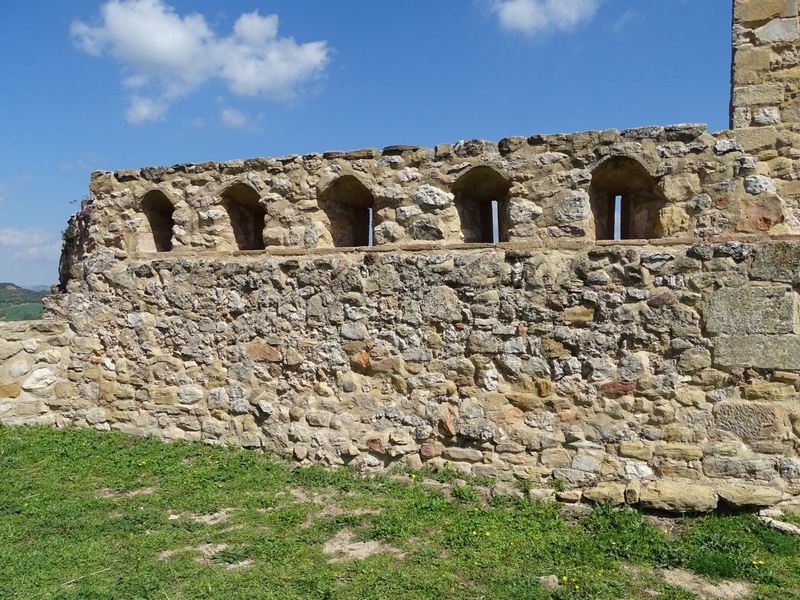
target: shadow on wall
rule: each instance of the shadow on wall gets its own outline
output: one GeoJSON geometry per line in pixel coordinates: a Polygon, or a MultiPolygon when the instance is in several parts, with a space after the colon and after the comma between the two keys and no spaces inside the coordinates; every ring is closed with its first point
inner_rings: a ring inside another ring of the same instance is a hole
{"type": "Polygon", "coordinates": [[[460,219],[461,229],[465,243],[492,243],[508,241],[509,224],[506,217],[509,197],[510,183],[499,173],[490,167],[478,166],[461,175],[451,188],[455,198],[455,205],[460,219]]]}
{"type": "Polygon", "coordinates": [[[330,222],[330,232],[335,247],[373,246],[372,224],[375,199],[370,190],[353,175],[344,175],[334,181],[318,195],[318,204],[327,216],[330,222]]]}
{"type": "Polygon", "coordinates": [[[631,239],[648,239],[662,237],[656,226],[661,209],[667,204],[667,200],[657,185],[655,180],[639,162],[634,159],[626,157],[613,157],[602,163],[593,172],[590,190],[590,199],[596,240],[631,239]]]}
{"type": "Polygon", "coordinates": [[[237,183],[226,189],[221,196],[224,208],[228,214],[234,237],[239,250],[264,250],[265,246],[263,235],[266,213],[260,202],[260,195],[251,187],[244,183],[237,183]]]}
{"type": "Polygon", "coordinates": [[[143,232],[137,243],[137,250],[143,252],[168,252],[172,250],[172,239],[174,223],[173,215],[174,211],[174,206],[164,193],[155,190],[146,194],[141,202],[141,208],[145,215],[150,232],[143,232]]]}

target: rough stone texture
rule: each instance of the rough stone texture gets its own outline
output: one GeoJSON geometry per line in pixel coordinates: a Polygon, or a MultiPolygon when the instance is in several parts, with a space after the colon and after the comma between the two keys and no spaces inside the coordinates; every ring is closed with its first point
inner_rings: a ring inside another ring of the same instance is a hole
{"type": "Polygon", "coordinates": [[[430,149],[410,146],[92,173],[89,198],[72,219],[61,271],[62,292],[46,300],[45,321],[0,325],[0,424],[73,425],[268,450],[304,464],[316,462],[376,471],[395,464],[452,468],[462,473],[497,478],[502,487],[524,478],[549,491],[547,479],[561,478],[569,489],[561,497],[606,502],[690,512],[715,509],[718,493],[729,505],[758,506],[800,491],[800,338],[797,295],[800,284],[800,77],[792,25],[797,14],[794,0],[736,0],[735,11],[732,125],[737,129],[709,134],[705,126],[692,124],[457,142],[430,149]],[[619,195],[626,204],[625,240],[608,240],[611,203],[619,195]],[[490,202],[497,202],[498,222],[488,222],[490,202]],[[371,208],[375,248],[368,248],[371,208]]]}
{"type": "Polygon", "coordinates": [[[714,487],[720,498],[729,505],[735,508],[750,508],[768,506],[772,506],[780,502],[783,496],[780,490],[772,487],[760,486],[744,484],[718,484],[714,487]]]}
{"type": "Polygon", "coordinates": [[[741,334],[783,334],[800,333],[798,321],[798,298],[789,286],[745,286],[738,288],[724,288],[713,294],[705,313],[707,331],[712,334],[736,335],[741,334]]]}
{"type": "Polygon", "coordinates": [[[641,506],[651,509],[690,513],[699,512],[708,512],[716,509],[718,504],[718,498],[712,487],[690,483],[663,480],[649,483],[643,487],[639,500],[641,506]]]}

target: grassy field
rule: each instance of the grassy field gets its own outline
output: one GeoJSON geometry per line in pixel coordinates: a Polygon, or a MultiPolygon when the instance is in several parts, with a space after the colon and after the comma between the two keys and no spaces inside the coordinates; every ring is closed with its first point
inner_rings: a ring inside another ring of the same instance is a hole
{"type": "Polygon", "coordinates": [[[40,301],[35,303],[28,303],[4,308],[0,308],[0,321],[20,321],[41,319],[43,312],[43,307],[40,301]]]}
{"type": "Polygon", "coordinates": [[[796,538],[771,530],[749,515],[654,520],[635,511],[600,508],[591,515],[564,517],[558,504],[532,502],[508,496],[482,501],[477,489],[469,484],[450,495],[452,471],[364,477],[347,470],[302,469],[255,452],[158,441],[92,431],[0,427],[0,599],[139,599],[435,599],[440,600],[539,599],[562,600],[733,598],[776,600],[800,598],[800,544],[796,538]],[[539,577],[556,575],[558,589],[544,588],[539,577]]]}

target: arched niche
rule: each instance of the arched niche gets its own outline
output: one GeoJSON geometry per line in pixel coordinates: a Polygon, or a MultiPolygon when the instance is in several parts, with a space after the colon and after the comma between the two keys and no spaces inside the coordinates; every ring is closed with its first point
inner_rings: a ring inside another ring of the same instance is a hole
{"type": "Polygon", "coordinates": [[[375,198],[368,188],[357,178],[352,175],[343,175],[332,182],[320,194],[318,200],[319,206],[326,214],[330,222],[330,233],[335,247],[371,246],[373,243],[372,226],[375,198]]]}
{"type": "Polygon", "coordinates": [[[666,204],[666,199],[658,188],[655,180],[648,172],[643,165],[633,158],[619,156],[608,159],[594,169],[590,188],[590,198],[595,236],[595,240],[634,239],[646,239],[659,237],[656,227],[659,212],[666,204]]]}
{"type": "Polygon", "coordinates": [[[168,252],[172,250],[172,239],[174,222],[173,218],[174,208],[172,203],[164,193],[158,190],[149,191],[142,199],[141,207],[149,226],[149,235],[145,234],[141,236],[137,245],[137,250],[147,252],[168,252]]]}
{"type": "Polygon", "coordinates": [[[223,205],[228,214],[234,237],[239,250],[261,250],[265,249],[263,234],[266,213],[259,201],[261,197],[252,187],[244,183],[236,183],[225,190],[222,194],[223,205]]]}
{"type": "Polygon", "coordinates": [[[508,226],[505,209],[508,201],[508,194],[511,186],[505,177],[492,168],[485,166],[479,166],[471,169],[459,177],[452,187],[455,205],[460,218],[461,230],[465,242],[491,243],[508,240],[508,226]]]}

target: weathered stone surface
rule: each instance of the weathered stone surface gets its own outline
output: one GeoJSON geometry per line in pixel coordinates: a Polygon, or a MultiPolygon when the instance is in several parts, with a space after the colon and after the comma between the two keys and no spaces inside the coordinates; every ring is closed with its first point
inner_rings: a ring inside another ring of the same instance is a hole
{"type": "Polygon", "coordinates": [[[593,487],[583,490],[583,498],[597,504],[609,504],[613,506],[617,506],[625,503],[625,496],[626,484],[616,483],[601,483],[593,487]]]}
{"type": "Polygon", "coordinates": [[[0,383],[0,399],[4,399],[9,398],[11,399],[16,398],[19,396],[21,390],[21,386],[15,382],[9,383],[0,383]]]}
{"type": "Polygon", "coordinates": [[[723,402],[714,407],[714,416],[718,427],[736,434],[746,440],[755,440],[775,438],[780,436],[784,428],[784,414],[782,409],[778,406],[766,404],[730,402],[723,402]]]}
{"type": "Polygon", "coordinates": [[[42,368],[34,371],[29,378],[24,381],[21,386],[24,391],[41,391],[55,383],[57,379],[56,375],[51,370],[46,368],[42,368]]]}
{"type": "Polygon", "coordinates": [[[778,241],[765,243],[758,248],[751,269],[753,279],[790,283],[800,283],[800,245],[790,242],[778,241]]]}
{"type": "Polygon", "coordinates": [[[708,333],[725,335],[750,334],[781,334],[800,333],[800,321],[798,317],[798,297],[789,286],[745,286],[737,288],[723,288],[712,295],[705,313],[705,324],[708,333]]]}
{"type": "Polygon", "coordinates": [[[663,480],[648,483],[642,488],[639,500],[642,507],[647,508],[681,513],[708,512],[716,509],[718,502],[717,496],[713,489],[709,486],[663,480]]]}
{"type": "Polygon", "coordinates": [[[738,23],[744,23],[764,21],[771,19],[778,18],[796,16],[797,12],[796,0],[738,0],[734,5],[734,20],[738,23]]]}
{"type": "Polygon", "coordinates": [[[5,361],[22,351],[23,348],[21,343],[17,341],[11,341],[11,342],[0,340],[0,362],[5,361]]]}
{"type": "Polygon", "coordinates": [[[247,354],[252,360],[260,362],[280,362],[282,357],[279,351],[262,340],[257,338],[245,345],[247,354]]]}
{"type": "Polygon", "coordinates": [[[721,336],[715,340],[714,359],[715,364],[724,367],[748,367],[768,369],[791,370],[800,370],[800,336],[794,335],[741,335],[737,336],[721,336]]]}
{"type": "Polygon", "coordinates": [[[476,462],[482,461],[483,453],[479,450],[467,448],[449,447],[444,449],[443,456],[448,459],[455,461],[476,462]]]}
{"type": "Polygon", "coordinates": [[[774,487],[762,486],[740,483],[721,483],[714,486],[721,499],[731,506],[737,508],[748,508],[772,506],[780,502],[783,496],[782,492],[774,487]]]}

